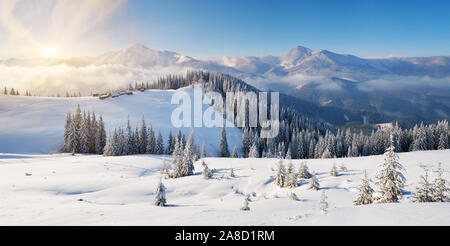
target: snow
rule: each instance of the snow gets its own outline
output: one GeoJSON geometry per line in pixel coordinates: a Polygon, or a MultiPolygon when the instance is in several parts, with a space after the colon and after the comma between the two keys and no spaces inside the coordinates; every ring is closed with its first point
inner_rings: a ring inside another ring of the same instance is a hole
{"type": "MultiPolygon", "coordinates": [[[[450,150],[399,153],[400,163],[406,167],[405,175],[407,179],[404,198],[398,204],[376,204],[360,206],[351,205],[357,194],[357,188],[363,175],[363,170],[367,169],[369,178],[373,179],[378,166],[383,161],[383,156],[359,157],[355,158],[307,160],[310,171],[315,171],[321,187],[318,191],[308,190],[307,180],[298,187],[293,189],[277,187],[274,182],[277,159],[256,159],[206,158],[206,163],[211,170],[216,169],[213,179],[205,180],[201,174],[201,160],[195,163],[195,175],[176,179],[163,179],[167,196],[168,207],[158,207],[153,205],[154,191],[161,177],[159,170],[162,166],[164,156],[144,155],[109,157],[94,155],[46,154],[0,154],[0,225],[450,225],[450,203],[412,203],[410,192],[415,189],[424,166],[432,170],[436,170],[438,162],[442,162],[445,179],[450,180],[449,168],[450,150]],[[347,165],[348,172],[342,173],[337,177],[331,177],[328,172],[334,163],[347,165]],[[326,215],[319,210],[319,202],[322,191],[326,192],[328,207],[326,215]],[[240,211],[245,194],[250,194],[249,211],[240,211]],[[234,168],[235,178],[226,178],[230,168],[234,168]],[[289,198],[292,191],[298,196],[299,202],[289,198]],[[241,193],[232,192],[236,187],[241,193]]],[[[301,160],[293,160],[294,165],[297,170],[301,160]]],[[[371,182],[372,187],[377,190],[376,186],[371,182]]],[[[436,173],[430,173],[432,179],[436,173]]]]}
{"type": "MultiPolygon", "coordinates": [[[[0,95],[0,152],[17,153],[53,153],[57,151],[63,142],[63,131],[66,113],[75,111],[77,103],[84,110],[95,111],[97,116],[102,115],[107,129],[126,125],[127,114],[129,115],[132,128],[137,124],[140,124],[142,115],[144,115],[147,125],[151,123],[156,134],[160,127],[166,145],[170,129],[175,137],[179,128],[172,127],[171,118],[172,111],[180,105],[171,104],[172,95],[178,91],[188,93],[193,103],[193,88],[183,88],[178,90],[148,90],[144,92],[137,92],[133,95],[125,95],[115,98],[108,98],[104,100],[100,100],[96,97],[64,98],[40,97],[12,96],[0,95]]],[[[188,137],[191,130],[194,131],[195,142],[205,143],[207,155],[217,155],[221,129],[216,127],[182,127],[181,131],[188,137]]],[[[239,129],[232,127],[227,127],[227,138],[230,150],[235,144],[240,150],[242,135],[239,129]]],[[[203,104],[203,112],[210,106],[203,104]]]]}

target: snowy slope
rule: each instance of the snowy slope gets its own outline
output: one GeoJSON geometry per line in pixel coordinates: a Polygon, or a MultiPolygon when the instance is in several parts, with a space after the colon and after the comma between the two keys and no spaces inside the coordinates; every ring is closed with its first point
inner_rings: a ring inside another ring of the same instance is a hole
{"type": "MultiPolygon", "coordinates": [[[[163,180],[167,190],[168,207],[157,207],[152,205],[156,185],[160,178],[159,169],[162,165],[162,156],[141,155],[120,157],[105,157],[94,155],[83,155],[71,156],[67,154],[44,155],[0,154],[0,225],[450,225],[450,203],[434,203],[418,204],[410,202],[410,192],[414,190],[422,171],[420,164],[434,170],[438,162],[442,162],[445,179],[450,180],[449,166],[450,150],[403,153],[399,154],[401,163],[406,167],[405,175],[407,179],[404,198],[397,204],[375,204],[355,207],[351,204],[357,194],[355,188],[359,185],[363,169],[367,169],[369,177],[373,178],[378,166],[383,161],[383,156],[376,156],[355,158],[308,160],[309,169],[317,172],[321,188],[319,191],[307,190],[307,181],[295,189],[279,188],[273,184],[277,159],[241,159],[207,158],[206,163],[217,170],[211,180],[202,179],[200,161],[195,164],[195,176],[163,180]],[[328,212],[325,216],[317,209],[322,189],[327,192],[329,207],[328,212]],[[330,177],[328,173],[334,161],[339,165],[343,162],[349,170],[337,177],[330,177]],[[251,193],[250,211],[239,211],[245,195],[251,193]],[[234,169],[236,178],[226,178],[226,175],[230,168],[234,169]],[[290,200],[288,196],[294,191],[301,201],[290,200]],[[235,186],[242,194],[233,192],[235,186]]],[[[293,164],[298,168],[300,160],[293,160],[293,164]]]]}
{"type": "MultiPolygon", "coordinates": [[[[76,105],[79,104],[82,110],[90,110],[102,115],[107,128],[112,128],[126,125],[127,114],[130,118],[132,130],[136,124],[140,124],[142,115],[144,115],[147,124],[152,123],[156,135],[159,127],[163,135],[164,143],[167,143],[167,138],[170,129],[175,136],[178,130],[171,125],[171,112],[179,106],[171,103],[171,97],[176,91],[149,90],[144,92],[134,92],[137,94],[130,96],[124,96],[102,100],[92,97],[70,98],[32,97],[18,96],[8,96],[0,95],[0,152],[21,153],[51,153],[57,151],[62,142],[63,131],[66,113],[75,111],[76,105]]],[[[207,154],[216,156],[220,138],[221,128],[204,128],[181,128],[182,132],[188,137],[191,130],[194,130],[195,140],[206,145],[207,154]]],[[[242,136],[240,131],[236,128],[227,128],[227,139],[231,150],[234,145],[240,146],[242,136]]],[[[188,93],[193,101],[193,88],[184,88],[179,90],[188,93]]],[[[206,110],[209,105],[204,105],[202,110],[206,110]]]]}

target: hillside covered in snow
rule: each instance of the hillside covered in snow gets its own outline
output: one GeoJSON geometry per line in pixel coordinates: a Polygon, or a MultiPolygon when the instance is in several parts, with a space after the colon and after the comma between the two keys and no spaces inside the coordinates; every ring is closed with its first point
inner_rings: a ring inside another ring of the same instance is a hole
{"type": "MultiPolygon", "coordinates": [[[[178,129],[173,127],[171,121],[171,113],[180,105],[171,103],[172,96],[177,92],[187,93],[193,102],[193,88],[184,88],[177,90],[148,90],[144,92],[134,91],[135,95],[130,95],[100,100],[96,97],[75,97],[71,98],[11,96],[0,95],[0,140],[0,152],[15,153],[51,153],[58,152],[62,146],[65,118],[68,112],[74,113],[77,105],[84,111],[95,112],[97,116],[102,115],[107,131],[116,127],[125,126],[128,115],[132,129],[140,122],[143,115],[147,124],[151,123],[155,132],[160,128],[165,145],[170,131],[176,136],[178,129]]],[[[187,138],[192,130],[194,133],[195,141],[205,145],[207,154],[213,156],[217,155],[221,129],[216,127],[181,127],[180,129],[187,138]]],[[[227,127],[228,144],[232,149],[235,144],[240,150],[242,134],[238,128],[227,127]]],[[[203,113],[209,106],[203,105],[203,113]]]]}
{"type": "MultiPolygon", "coordinates": [[[[205,160],[210,169],[215,169],[212,179],[203,179],[201,161],[195,162],[195,175],[174,179],[165,179],[160,170],[163,166],[163,160],[172,161],[169,156],[138,155],[132,156],[108,157],[93,155],[74,155],[66,154],[42,155],[0,153],[0,225],[7,225],[352,225],[450,225],[450,203],[412,203],[411,194],[415,189],[425,168],[430,170],[429,177],[431,181],[436,175],[437,163],[442,161],[443,178],[450,179],[449,168],[450,150],[404,153],[399,154],[400,162],[405,168],[406,185],[400,203],[360,205],[356,206],[352,204],[358,193],[357,189],[366,168],[369,177],[375,182],[375,174],[383,160],[383,156],[331,159],[306,160],[310,171],[317,175],[320,186],[319,190],[309,190],[309,180],[300,179],[298,188],[279,188],[275,183],[278,159],[209,158],[205,160]],[[166,188],[167,207],[154,206],[155,189],[161,177],[166,188]],[[320,197],[324,190],[327,197],[328,208],[326,214],[322,213],[319,208],[320,197]],[[334,163],[338,166],[344,164],[348,170],[333,177],[329,173],[334,163]],[[240,210],[247,194],[249,210],[245,211],[240,210]],[[234,171],[235,177],[229,177],[230,168],[234,171]],[[296,193],[297,201],[290,198],[292,193],[296,193]]],[[[296,172],[303,160],[292,160],[296,172]]],[[[373,189],[378,190],[378,186],[371,182],[373,189]]],[[[289,162],[284,160],[285,166],[289,162]]]]}

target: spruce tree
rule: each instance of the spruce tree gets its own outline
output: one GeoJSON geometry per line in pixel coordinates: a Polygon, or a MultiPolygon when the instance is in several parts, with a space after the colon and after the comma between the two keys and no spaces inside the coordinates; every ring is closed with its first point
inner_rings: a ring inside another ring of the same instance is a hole
{"type": "Polygon", "coordinates": [[[228,175],[230,178],[232,177],[236,177],[235,176],[233,168],[230,168],[228,175]]]}
{"type": "Polygon", "coordinates": [[[172,132],[170,129],[168,139],[168,143],[167,147],[166,154],[170,154],[171,155],[173,153],[175,145],[175,139],[172,134],[172,132]]]}
{"type": "Polygon", "coordinates": [[[182,176],[182,158],[183,158],[182,154],[182,150],[180,145],[180,141],[177,141],[175,145],[174,150],[172,154],[173,158],[172,163],[173,170],[171,175],[169,175],[173,178],[183,177],[182,176]]]}
{"type": "Polygon", "coordinates": [[[228,144],[226,134],[225,126],[223,126],[221,134],[220,146],[220,156],[223,157],[229,157],[230,155],[228,148],[228,144]]]}
{"type": "Polygon", "coordinates": [[[148,129],[147,140],[146,153],[149,154],[154,154],[155,147],[156,143],[155,136],[152,126],[152,124],[150,124],[148,129]]]}
{"type": "Polygon", "coordinates": [[[159,155],[164,154],[164,145],[162,136],[160,130],[158,130],[158,134],[156,142],[155,150],[154,152],[159,155]]]}
{"type": "Polygon", "coordinates": [[[112,136],[110,131],[109,131],[107,140],[105,145],[103,151],[102,150],[104,156],[111,156],[115,155],[115,153],[113,141],[113,136],[112,136]]]}
{"type": "Polygon", "coordinates": [[[250,209],[248,205],[248,202],[249,198],[247,194],[244,199],[244,201],[242,207],[241,206],[240,210],[245,211],[251,210],[250,209]]]}
{"type": "Polygon", "coordinates": [[[238,158],[239,157],[238,154],[236,144],[233,149],[232,156],[232,158],[238,158]]]}
{"type": "Polygon", "coordinates": [[[319,204],[319,208],[322,212],[322,213],[326,214],[328,207],[328,202],[326,201],[327,197],[325,191],[326,190],[323,190],[321,196],[321,198],[319,204]]]}
{"type": "Polygon", "coordinates": [[[413,202],[432,202],[433,200],[433,196],[432,198],[433,192],[433,188],[431,184],[429,183],[428,178],[428,170],[423,170],[425,171],[424,175],[420,176],[419,186],[417,187],[415,192],[413,192],[413,202]]]}
{"type": "Polygon", "coordinates": [[[309,180],[309,184],[310,184],[308,188],[309,189],[318,190],[320,186],[320,185],[316,176],[314,172],[312,172],[311,177],[309,180]]]}
{"type": "Polygon", "coordinates": [[[192,175],[194,170],[193,159],[193,155],[194,139],[192,131],[184,149],[184,152],[182,162],[182,176],[187,176],[192,175]]]}
{"type": "Polygon", "coordinates": [[[201,157],[202,159],[206,157],[205,145],[203,142],[201,149],[201,157]]]}
{"type": "Polygon", "coordinates": [[[201,162],[203,169],[203,177],[204,179],[208,179],[212,178],[213,175],[211,171],[208,167],[204,160],[202,158],[202,164],[201,162]]]}
{"type": "Polygon", "coordinates": [[[250,158],[259,158],[259,155],[255,142],[251,147],[249,151],[248,156],[250,158]]]}
{"type": "Polygon", "coordinates": [[[139,137],[138,150],[139,154],[145,154],[146,152],[147,145],[148,135],[147,129],[145,121],[144,116],[142,116],[140,128],[139,133],[139,137]]]}
{"type": "Polygon", "coordinates": [[[432,189],[433,191],[432,197],[434,202],[448,202],[450,199],[448,195],[448,192],[450,192],[450,188],[448,186],[448,181],[443,178],[442,175],[443,171],[441,167],[441,163],[439,163],[438,166],[438,172],[437,170],[438,175],[433,181],[432,189]]]}
{"type": "Polygon", "coordinates": [[[376,176],[377,180],[376,184],[378,185],[380,189],[379,194],[382,196],[378,198],[381,202],[390,203],[394,202],[398,202],[398,198],[402,196],[402,189],[406,180],[401,171],[405,169],[403,167],[398,161],[398,155],[394,151],[392,134],[391,137],[391,145],[386,151],[384,155],[384,161],[381,166],[381,169],[378,171],[376,176]]]}
{"type": "Polygon", "coordinates": [[[304,179],[308,179],[311,178],[312,175],[311,174],[308,170],[308,165],[307,167],[306,161],[300,164],[300,167],[298,173],[298,178],[304,179]]]}
{"type": "Polygon", "coordinates": [[[294,167],[291,160],[289,160],[286,176],[286,187],[290,188],[294,188],[298,186],[297,181],[296,173],[295,172],[294,167]]]}
{"type": "Polygon", "coordinates": [[[330,171],[330,175],[334,177],[337,177],[338,175],[338,171],[336,167],[336,165],[334,162],[333,165],[330,171]]]}
{"type": "Polygon", "coordinates": [[[71,138],[71,127],[72,123],[71,114],[67,112],[66,117],[64,129],[64,144],[63,151],[66,152],[71,152],[72,150],[71,145],[72,147],[71,138]]]}
{"type": "Polygon", "coordinates": [[[371,188],[370,183],[370,179],[368,178],[366,170],[364,170],[364,177],[361,182],[361,183],[357,188],[359,192],[357,197],[355,201],[352,203],[355,205],[362,205],[371,204],[373,201],[373,196],[374,190],[371,188]]]}
{"type": "Polygon", "coordinates": [[[97,127],[96,146],[96,153],[101,155],[106,144],[107,139],[106,138],[106,132],[102,116],[100,115],[99,119],[97,122],[97,127]]]}
{"type": "Polygon", "coordinates": [[[344,164],[345,163],[342,163],[339,168],[339,172],[347,172],[348,170],[344,164]]]}
{"type": "Polygon", "coordinates": [[[275,182],[277,186],[281,187],[285,187],[286,183],[286,173],[285,168],[283,164],[283,161],[280,159],[278,162],[278,167],[275,182]]]}
{"type": "Polygon", "coordinates": [[[155,193],[154,205],[163,207],[166,206],[166,188],[162,182],[161,180],[160,180],[156,188],[155,193]]]}

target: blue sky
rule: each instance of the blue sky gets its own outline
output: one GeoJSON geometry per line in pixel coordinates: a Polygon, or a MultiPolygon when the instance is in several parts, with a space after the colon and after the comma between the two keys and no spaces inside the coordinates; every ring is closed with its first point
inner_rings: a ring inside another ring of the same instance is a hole
{"type": "Polygon", "coordinates": [[[124,46],[131,42],[140,42],[154,49],[171,50],[195,57],[206,57],[226,55],[247,55],[282,54],[297,44],[314,49],[326,49],[341,53],[348,53],[364,56],[404,55],[411,56],[450,55],[450,1],[426,1],[404,0],[378,1],[360,0],[334,0],[286,1],[248,0],[131,0],[124,4],[126,18],[130,23],[130,30],[134,31],[120,42],[124,46]]]}
{"type": "Polygon", "coordinates": [[[279,54],[283,54],[296,45],[300,45],[314,49],[325,49],[340,53],[354,54],[360,56],[383,56],[392,55],[415,56],[450,55],[450,1],[424,0],[278,0],[81,0],[74,1],[41,0],[0,0],[0,58],[17,57],[15,58],[49,55],[45,51],[52,50],[53,56],[60,57],[91,55],[98,55],[107,51],[123,49],[134,43],[141,43],[156,50],[170,50],[198,58],[219,56],[279,54]]]}

